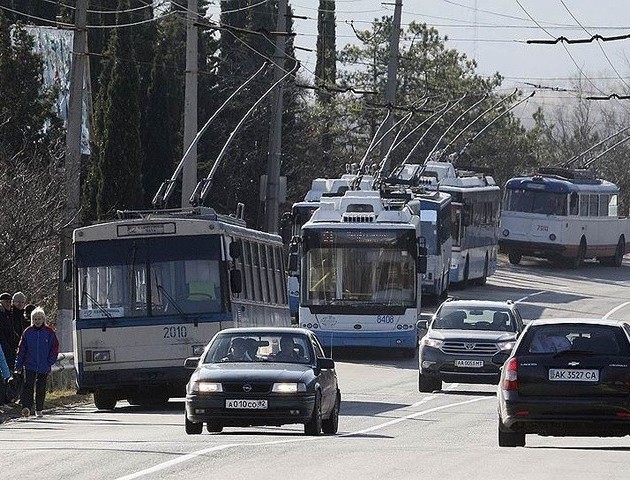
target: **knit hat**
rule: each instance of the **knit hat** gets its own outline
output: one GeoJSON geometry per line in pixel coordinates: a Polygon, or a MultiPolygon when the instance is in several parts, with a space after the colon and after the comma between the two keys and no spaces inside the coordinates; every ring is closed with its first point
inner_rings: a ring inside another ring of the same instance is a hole
{"type": "Polygon", "coordinates": [[[3,292],[5,293],[0,294],[0,300],[9,300],[9,302],[12,298],[11,295],[7,292],[3,292]]]}
{"type": "Polygon", "coordinates": [[[14,294],[12,298],[13,302],[26,302],[26,298],[25,294],[19,291],[14,294]]]}

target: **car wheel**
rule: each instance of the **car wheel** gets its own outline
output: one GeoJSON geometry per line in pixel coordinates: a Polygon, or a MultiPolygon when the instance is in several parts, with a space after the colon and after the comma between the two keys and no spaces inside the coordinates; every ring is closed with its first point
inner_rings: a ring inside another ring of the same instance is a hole
{"type": "Polygon", "coordinates": [[[340,407],[340,395],[341,394],[337,393],[335,403],[328,419],[322,420],[322,429],[323,433],[328,434],[336,434],[338,430],[339,415],[340,407]]]}
{"type": "Polygon", "coordinates": [[[209,433],[218,433],[222,432],[223,428],[223,426],[215,422],[207,422],[206,424],[206,428],[209,433]]]}
{"type": "Polygon", "coordinates": [[[315,398],[315,402],[312,415],[309,421],[305,423],[304,428],[304,434],[312,436],[316,436],[320,435],[322,426],[321,398],[321,395],[318,391],[315,398]]]}
{"type": "Polygon", "coordinates": [[[523,256],[519,253],[515,252],[509,252],[508,255],[508,259],[510,263],[511,264],[516,265],[520,264],[522,257],[523,256]]]}
{"type": "Polygon", "coordinates": [[[525,446],[525,434],[518,432],[514,432],[505,427],[500,417],[499,416],[498,427],[498,443],[500,447],[514,447],[525,446]]]}
{"type": "Polygon", "coordinates": [[[439,378],[432,378],[419,372],[418,383],[419,392],[427,393],[431,393],[435,390],[440,390],[442,382],[439,378]]]}
{"type": "Polygon", "coordinates": [[[185,430],[188,435],[197,435],[202,433],[203,425],[203,423],[195,423],[189,420],[186,414],[185,415],[185,430]]]}
{"type": "Polygon", "coordinates": [[[112,410],[116,407],[117,399],[113,391],[101,390],[96,390],[94,393],[94,402],[97,409],[102,410],[112,410]]]}

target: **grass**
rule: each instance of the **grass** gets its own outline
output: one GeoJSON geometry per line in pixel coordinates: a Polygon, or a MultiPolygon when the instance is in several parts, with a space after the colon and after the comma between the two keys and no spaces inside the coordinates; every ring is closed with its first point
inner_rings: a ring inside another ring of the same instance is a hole
{"type": "Polygon", "coordinates": [[[75,390],[71,389],[66,390],[58,390],[50,392],[47,392],[45,402],[45,408],[55,408],[64,407],[77,404],[86,403],[93,401],[91,394],[77,394],[75,390]]]}

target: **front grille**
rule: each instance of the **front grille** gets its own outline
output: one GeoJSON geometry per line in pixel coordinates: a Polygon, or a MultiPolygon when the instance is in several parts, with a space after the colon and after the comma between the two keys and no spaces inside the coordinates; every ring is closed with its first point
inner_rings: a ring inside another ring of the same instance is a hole
{"type": "Polygon", "coordinates": [[[225,393],[268,393],[271,391],[272,385],[271,383],[258,383],[240,382],[238,383],[223,383],[222,386],[225,393]],[[243,389],[244,385],[249,385],[252,389],[247,392],[243,389]]]}
{"type": "Polygon", "coordinates": [[[493,355],[499,351],[495,343],[479,342],[445,342],[440,350],[447,354],[474,354],[493,355]]]}

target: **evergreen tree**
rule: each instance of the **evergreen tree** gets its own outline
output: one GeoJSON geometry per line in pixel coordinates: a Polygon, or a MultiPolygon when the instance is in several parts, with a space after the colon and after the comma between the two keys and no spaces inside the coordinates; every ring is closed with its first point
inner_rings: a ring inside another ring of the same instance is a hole
{"type": "MultiPolygon", "coordinates": [[[[140,135],[140,89],[138,69],[135,60],[135,51],[132,32],[126,28],[114,29],[111,35],[107,52],[111,59],[111,70],[105,68],[104,73],[109,78],[102,78],[102,86],[97,107],[101,112],[101,119],[98,124],[98,155],[95,173],[92,179],[96,186],[96,213],[99,219],[112,217],[116,209],[140,208],[143,197],[141,172],[142,154],[140,135]],[[118,60],[124,54],[125,60],[118,60]]],[[[120,0],[118,10],[129,9],[129,0],[120,0]]],[[[124,15],[117,15],[118,20],[122,25],[126,19],[124,15]]]]}

